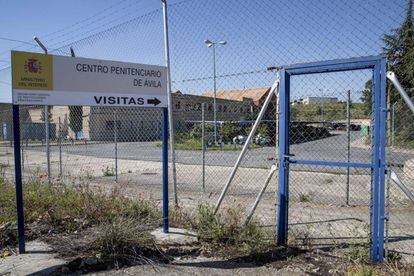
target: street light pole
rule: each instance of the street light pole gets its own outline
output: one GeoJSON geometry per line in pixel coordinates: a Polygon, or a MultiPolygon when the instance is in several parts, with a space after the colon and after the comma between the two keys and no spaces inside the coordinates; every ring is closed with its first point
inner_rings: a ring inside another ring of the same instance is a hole
{"type": "Polygon", "coordinates": [[[207,45],[208,48],[212,47],[213,51],[213,110],[214,130],[214,135],[215,145],[217,145],[217,117],[216,94],[217,90],[216,81],[216,44],[225,45],[228,43],[225,41],[220,41],[216,42],[210,41],[211,40],[207,39],[204,41],[207,45]]]}
{"type": "Polygon", "coordinates": [[[217,145],[217,114],[216,95],[217,90],[216,85],[216,59],[215,48],[215,44],[214,42],[212,46],[213,52],[213,88],[214,94],[213,103],[214,129],[214,137],[215,145],[217,145]]]}

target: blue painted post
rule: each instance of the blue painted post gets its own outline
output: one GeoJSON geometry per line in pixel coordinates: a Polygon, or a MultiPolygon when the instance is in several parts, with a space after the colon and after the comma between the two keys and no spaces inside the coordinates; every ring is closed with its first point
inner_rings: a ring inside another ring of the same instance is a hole
{"type": "Polygon", "coordinates": [[[169,233],[169,212],[168,207],[169,203],[168,188],[168,108],[163,108],[162,111],[162,191],[163,195],[162,218],[162,224],[164,233],[169,233]]]}
{"type": "Polygon", "coordinates": [[[373,173],[372,178],[371,203],[371,213],[370,211],[371,219],[371,262],[378,262],[378,235],[379,219],[378,221],[379,213],[379,194],[380,152],[379,153],[380,145],[380,107],[381,109],[380,100],[380,70],[378,63],[374,66],[373,73],[373,95],[372,99],[373,101],[372,108],[374,108],[373,113],[374,129],[372,132],[372,137],[371,141],[373,149],[372,156],[373,173]]]}
{"type": "Polygon", "coordinates": [[[13,124],[14,146],[14,150],[15,172],[15,181],[16,195],[17,211],[18,233],[19,253],[21,254],[25,253],[25,229],[24,216],[23,199],[22,182],[21,161],[20,140],[19,109],[19,105],[13,105],[13,124]]]}
{"type": "Polygon", "coordinates": [[[278,168],[279,172],[278,183],[278,210],[277,233],[277,245],[281,246],[285,246],[287,243],[288,217],[288,173],[289,175],[288,166],[289,166],[287,158],[289,144],[288,140],[289,126],[289,77],[286,73],[285,69],[281,69],[280,75],[279,98],[280,107],[279,122],[279,155],[278,168]]]}
{"type": "Polygon", "coordinates": [[[380,151],[381,155],[380,160],[380,168],[379,191],[379,224],[378,247],[378,261],[383,263],[384,257],[384,238],[385,212],[385,183],[386,175],[385,177],[386,167],[386,129],[387,113],[386,76],[387,72],[386,65],[387,58],[383,57],[380,62],[380,75],[381,77],[379,87],[380,85],[381,109],[381,116],[380,121],[381,125],[380,130],[381,147],[380,151]]]}

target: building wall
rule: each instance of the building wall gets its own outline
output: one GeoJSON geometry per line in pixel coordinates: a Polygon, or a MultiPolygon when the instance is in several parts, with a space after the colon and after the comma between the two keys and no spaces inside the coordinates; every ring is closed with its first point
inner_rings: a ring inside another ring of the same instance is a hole
{"type": "Polygon", "coordinates": [[[123,108],[101,107],[91,107],[91,110],[89,120],[89,134],[91,140],[106,141],[114,141],[116,135],[118,141],[153,141],[161,139],[161,110],[156,108],[148,108],[144,109],[140,108],[123,108]]]}
{"type": "MultiPolygon", "coordinates": [[[[174,119],[186,121],[201,121],[201,109],[203,102],[205,107],[204,114],[204,121],[214,121],[214,99],[211,97],[202,96],[187,94],[174,93],[172,98],[173,104],[173,111],[174,119]]],[[[248,120],[252,119],[257,112],[257,109],[251,100],[247,99],[240,101],[222,99],[216,98],[216,112],[218,121],[235,121],[248,120]]]]}
{"type": "MultiPolygon", "coordinates": [[[[120,141],[152,141],[160,139],[161,131],[161,110],[156,108],[133,108],[93,107],[83,106],[83,132],[84,138],[88,140],[113,141],[116,127],[117,136],[120,141]]],[[[205,121],[210,122],[214,121],[213,104],[213,97],[208,97],[188,94],[174,93],[172,95],[173,112],[175,127],[179,127],[201,121],[201,107],[204,102],[205,105],[205,121]]],[[[217,121],[242,121],[255,119],[259,110],[250,99],[244,99],[241,101],[221,99],[217,99],[216,103],[217,109],[217,121]]],[[[50,123],[56,131],[56,137],[60,137],[70,139],[75,139],[75,134],[71,128],[69,118],[70,114],[68,106],[54,106],[50,108],[50,123]]],[[[21,115],[22,121],[29,123],[44,124],[43,106],[29,106],[21,109],[21,115]]],[[[2,106],[3,113],[7,114],[7,118],[11,120],[11,105],[2,106]]],[[[2,116],[3,121],[6,116],[2,116]]]]}

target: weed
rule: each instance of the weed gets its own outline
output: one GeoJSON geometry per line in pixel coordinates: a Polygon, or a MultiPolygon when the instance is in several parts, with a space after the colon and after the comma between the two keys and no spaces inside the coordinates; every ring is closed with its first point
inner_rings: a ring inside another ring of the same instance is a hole
{"type": "Polygon", "coordinates": [[[0,163],[0,177],[3,178],[5,177],[5,173],[6,169],[10,166],[7,164],[6,164],[0,163]]]}
{"type": "Polygon", "coordinates": [[[399,262],[402,260],[402,255],[400,253],[393,251],[388,251],[387,255],[386,257],[388,262],[394,263],[399,262]]]}
{"type": "Polygon", "coordinates": [[[112,166],[111,169],[108,165],[106,168],[102,170],[103,174],[103,176],[107,177],[114,176],[115,176],[115,170],[112,166]]]}
{"type": "MultiPolygon", "coordinates": [[[[141,223],[147,225],[158,226],[160,219],[160,213],[153,202],[145,200],[141,198],[134,200],[124,197],[121,193],[122,185],[114,189],[110,193],[99,190],[92,190],[86,185],[73,186],[67,185],[54,186],[50,187],[39,181],[31,181],[23,184],[23,193],[25,205],[25,221],[30,229],[30,225],[37,226],[41,229],[41,233],[38,233],[38,229],[33,229],[29,230],[36,236],[42,233],[52,231],[55,233],[69,233],[79,231],[106,222],[110,223],[112,221],[121,218],[133,218],[137,223],[141,223]]],[[[0,183],[0,225],[10,223],[15,223],[16,219],[15,208],[15,192],[12,185],[1,180],[0,183]]]]}
{"type": "Polygon", "coordinates": [[[310,195],[308,194],[303,193],[299,193],[299,202],[309,202],[310,200],[310,195]]]}
{"type": "Polygon", "coordinates": [[[93,180],[95,177],[93,173],[94,172],[92,172],[88,170],[86,172],[86,179],[89,180],[93,180]]]}
{"type": "Polygon", "coordinates": [[[333,179],[332,178],[328,178],[327,180],[326,178],[326,183],[329,184],[333,183],[333,179]]]}
{"type": "Polygon", "coordinates": [[[369,254],[370,256],[369,246],[363,246],[353,245],[349,248],[351,249],[345,254],[347,258],[351,261],[355,263],[365,263],[369,262],[369,254]]]}
{"type": "Polygon", "coordinates": [[[225,211],[224,215],[214,215],[214,209],[209,206],[200,205],[199,208],[197,228],[200,241],[220,247],[232,246],[242,251],[251,253],[259,251],[265,248],[268,244],[268,240],[263,230],[254,222],[251,222],[245,226],[241,218],[243,218],[240,209],[230,208],[225,211]]]}
{"type": "Polygon", "coordinates": [[[384,275],[380,268],[375,266],[365,265],[356,265],[348,268],[347,273],[348,276],[377,276],[384,275]]]}
{"type": "Polygon", "coordinates": [[[124,264],[131,265],[147,263],[151,262],[148,258],[156,256],[162,258],[161,253],[156,250],[152,236],[141,225],[136,223],[133,218],[124,218],[120,217],[111,221],[105,222],[99,225],[96,231],[96,239],[91,245],[90,251],[91,250],[102,260],[112,262],[115,267],[119,267],[124,264]]]}

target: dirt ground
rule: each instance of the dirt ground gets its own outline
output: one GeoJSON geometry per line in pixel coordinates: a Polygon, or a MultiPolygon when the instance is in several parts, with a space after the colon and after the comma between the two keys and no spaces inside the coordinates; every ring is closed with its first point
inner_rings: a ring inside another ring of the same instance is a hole
{"type": "MultiPolygon", "coordinates": [[[[329,173],[306,171],[293,171],[291,175],[290,188],[289,226],[290,242],[300,242],[315,246],[336,245],[344,243],[357,243],[368,238],[369,230],[370,177],[363,170],[350,175],[350,194],[348,206],[345,200],[346,188],[345,190],[346,175],[338,173],[329,173]]],[[[191,165],[177,164],[177,172],[179,199],[182,207],[194,210],[201,204],[215,204],[219,194],[230,173],[231,167],[206,166],[205,192],[202,191],[201,170],[199,165],[191,165]]],[[[399,252],[408,261],[414,261],[414,207],[407,202],[404,194],[392,185],[388,229],[388,249],[399,252]]],[[[150,197],[161,202],[161,162],[130,160],[119,160],[119,183],[128,183],[126,194],[132,197],[141,196],[150,197]]],[[[114,176],[104,176],[106,170],[113,167],[113,159],[78,155],[63,153],[62,160],[65,165],[63,177],[53,179],[65,182],[78,181],[86,181],[100,188],[109,189],[117,185],[114,176]]],[[[245,211],[249,210],[268,173],[267,168],[240,168],[223,202],[223,206],[238,206],[245,211]]],[[[275,198],[277,178],[275,175],[255,213],[255,217],[265,227],[275,228],[276,209],[275,198]]],[[[28,178],[34,174],[43,174],[46,168],[45,159],[41,152],[26,150],[24,159],[25,177],[28,178]]],[[[3,173],[10,178],[14,175],[10,149],[1,147],[0,159],[3,164],[8,164],[3,169],[3,173]]],[[[58,175],[59,169],[58,155],[52,155],[52,175],[58,175]]]]}
{"type": "Polygon", "coordinates": [[[269,254],[261,258],[254,260],[247,258],[235,258],[231,259],[189,255],[185,255],[177,257],[169,264],[152,263],[148,264],[126,267],[122,267],[115,269],[106,269],[101,266],[94,264],[92,260],[83,260],[81,264],[76,260],[63,259],[56,254],[46,243],[39,241],[33,241],[27,243],[28,254],[7,256],[0,259],[0,275],[77,275],[81,274],[100,275],[329,275],[336,275],[339,273],[343,274],[346,269],[341,260],[334,256],[317,251],[313,252],[296,252],[288,258],[279,256],[273,257],[269,254]],[[76,266],[73,264],[77,262],[76,266]]]}

